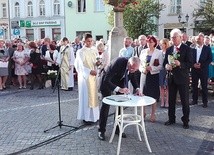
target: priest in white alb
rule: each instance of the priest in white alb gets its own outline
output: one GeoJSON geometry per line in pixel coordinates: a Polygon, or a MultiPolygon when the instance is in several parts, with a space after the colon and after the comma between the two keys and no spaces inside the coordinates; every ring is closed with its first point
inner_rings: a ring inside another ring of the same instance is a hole
{"type": "Polygon", "coordinates": [[[77,119],[79,120],[83,120],[84,123],[88,125],[98,121],[99,117],[99,111],[98,96],[98,92],[96,80],[97,76],[96,62],[97,62],[96,58],[98,57],[98,53],[97,49],[93,45],[92,35],[90,34],[85,34],[84,39],[84,44],[83,48],[78,50],[76,54],[76,57],[74,65],[77,71],[78,75],[78,81],[79,101],[78,114],[77,119]]]}

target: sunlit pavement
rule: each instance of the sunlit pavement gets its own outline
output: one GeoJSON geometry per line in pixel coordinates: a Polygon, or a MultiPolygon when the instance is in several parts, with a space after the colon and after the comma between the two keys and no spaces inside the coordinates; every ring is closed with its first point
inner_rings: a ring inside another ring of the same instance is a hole
{"type": "MultiPolygon", "coordinates": [[[[50,87],[42,90],[33,89],[35,90],[12,88],[12,87],[0,92],[0,154],[42,154],[51,154],[57,155],[62,154],[71,155],[112,155],[116,154],[118,137],[116,135],[112,143],[108,143],[113,127],[113,115],[109,116],[106,135],[107,141],[101,141],[97,139],[97,124],[90,126],[84,126],[81,121],[77,120],[78,97],[77,86],[76,86],[73,91],[60,91],[61,119],[64,126],[60,126],[57,124],[59,120],[59,103],[58,101],[57,88],[53,94],[53,90],[50,87]],[[56,126],[57,127],[46,132],[43,131],[56,126]]],[[[169,126],[165,126],[163,125],[167,118],[167,109],[163,108],[159,108],[159,102],[156,114],[156,122],[152,124],[149,120],[150,107],[147,107],[146,130],[152,153],[149,153],[144,140],[142,142],[138,141],[136,130],[134,126],[127,127],[125,131],[127,138],[122,139],[121,148],[121,155],[140,155],[144,154],[165,155],[203,155],[214,154],[214,98],[210,94],[208,108],[202,108],[201,103],[198,105],[191,106],[190,121],[190,128],[186,130],[182,128],[182,123],[180,119],[182,115],[182,110],[180,104],[177,105],[176,117],[176,124],[169,126]]],[[[113,106],[110,111],[110,114],[114,112],[113,106]]],[[[131,111],[132,109],[128,108],[124,111],[131,111]]]]}

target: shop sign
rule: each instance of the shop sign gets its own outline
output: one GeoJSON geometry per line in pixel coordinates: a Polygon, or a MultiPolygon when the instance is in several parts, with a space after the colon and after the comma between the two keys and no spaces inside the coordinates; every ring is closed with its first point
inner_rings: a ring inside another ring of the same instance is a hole
{"type": "Polygon", "coordinates": [[[43,20],[39,21],[31,21],[31,25],[32,27],[47,26],[59,26],[60,24],[60,20],[43,20]]]}
{"type": "Polygon", "coordinates": [[[25,24],[26,27],[31,27],[32,26],[31,21],[26,21],[25,24]]]}
{"type": "Polygon", "coordinates": [[[20,28],[21,27],[25,27],[25,21],[24,20],[20,20],[19,23],[20,28]]]}
{"type": "Polygon", "coordinates": [[[19,21],[11,21],[11,27],[12,29],[20,27],[19,26],[19,21]]]}

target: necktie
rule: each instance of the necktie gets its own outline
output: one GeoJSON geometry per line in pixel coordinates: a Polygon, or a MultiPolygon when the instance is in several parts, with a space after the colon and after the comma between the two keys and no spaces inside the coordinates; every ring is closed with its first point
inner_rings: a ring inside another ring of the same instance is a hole
{"type": "Polygon", "coordinates": [[[128,76],[128,69],[126,69],[124,76],[124,85],[127,89],[128,87],[128,79],[129,81],[128,76]]]}
{"type": "Polygon", "coordinates": [[[176,52],[179,52],[180,50],[180,49],[177,45],[176,47],[176,52]]]}
{"type": "Polygon", "coordinates": [[[137,56],[139,57],[142,49],[144,47],[140,46],[138,50],[137,56]]]}

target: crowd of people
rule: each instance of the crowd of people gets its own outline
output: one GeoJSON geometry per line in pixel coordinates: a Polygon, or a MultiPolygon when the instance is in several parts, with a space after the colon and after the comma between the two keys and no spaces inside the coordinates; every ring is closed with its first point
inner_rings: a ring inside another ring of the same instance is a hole
{"type": "MultiPolygon", "coordinates": [[[[201,86],[202,92],[202,102],[205,109],[208,105],[208,80],[210,76],[209,71],[212,64],[212,52],[214,40],[214,35],[207,36],[202,33],[190,38],[186,33],[182,33],[179,29],[173,29],[170,34],[170,39],[165,38],[159,39],[155,36],[151,35],[141,35],[133,41],[131,37],[124,37],[124,47],[118,53],[118,57],[110,61],[110,56],[107,44],[102,40],[94,41],[91,34],[84,34],[82,42],[78,36],[72,43],[65,36],[60,42],[52,41],[48,38],[45,38],[41,41],[32,41],[24,43],[18,38],[12,41],[0,41],[0,90],[3,91],[7,87],[6,82],[14,85],[18,84],[18,89],[26,89],[29,82],[30,84],[30,89],[34,89],[37,79],[38,89],[43,89],[49,72],[53,72],[59,74],[60,86],[62,90],[72,91],[74,86],[74,79],[76,78],[78,82],[79,103],[77,119],[88,125],[95,123],[99,120],[98,136],[100,140],[105,140],[105,134],[107,121],[109,110],[109,105],[101,102],[101,110],[99,107],[99,93],[104,97],[114,94],[128,94],[133,93],[137,95],[146,95],[154,98],[157,101],[152,106],[150,121],[154,123],[157,119],[155,114],[158,100],[161,108],[168,108],[168,115],[169,119],[165,122],[166,126],[176,123],[176,117],[175,113],[177,97],[177,92],[179,92],[183,113],[182,119],[184,129],[189,129],[190,104],[198,104],[198,90],[201,86]],[[189,104],[189,90],[191,81],[192,98],[192,102],[189,104]]],[[[55,84],[56,76],[51,78],[53,88],[55,84]]],[[[146,117],[146,111],[144,108],[144,117],[146,117]]],[[[119,134],[119,129],[117,129],[115,134],[119,134]]],[[[125,132],[121,137],[126,137],[125,132]]]]}

